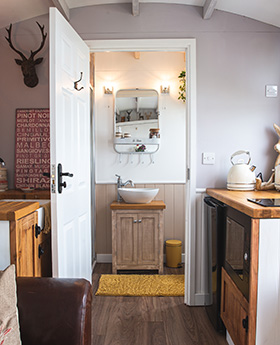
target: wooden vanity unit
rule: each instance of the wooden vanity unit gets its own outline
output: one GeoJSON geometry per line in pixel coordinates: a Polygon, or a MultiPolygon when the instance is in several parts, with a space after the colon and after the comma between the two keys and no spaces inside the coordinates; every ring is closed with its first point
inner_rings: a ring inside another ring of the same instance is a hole
{"type": "MultiPolygon", "coordinates": [[[[246,216],[249,222],[250,233],[249,250],[248,248],[249,257],[249,276],[249,295],[247,299],[232,279],[226,268],[226,259],[225,266],[222,270],[221,293],[221,317],[235,345],[261,345],[265,344],[270,345],[274,345],[279,344],[280,334],[280,258],[280,207],[264,207],[248,201],[247,198],[262,199],[280,199],[280,193],[276,191],[233,191],[218,189],[207,189],[206,193],[210,196],[222,202],[231,208],[240,212],[241,217],[246,216]]],[[[227,225],[232,227],[237,225],[232,224],[227,225]]]]}
{"type": "Polygon", "coordinates": [[[116,201],[111,204],[112,216],[112,271],[115,275],[118,270],[158,270],[159,274],[163,274],[163,211],[166,207],[163,201],[155,200],[147,204],[130,204],[116,201]]]}
{"type": "Polygon", "coordinates": [[[51,276],[51,253],[50,234],[36,233],[36,226],[38,215],[36,211],[39,207],[39,202],[30,202],[14,201],[10,202],[0,201],[0,238],[1,246],[0,257],[1,269],[3,269],[10,264],[15,264],[17,276],[51,276]]]}

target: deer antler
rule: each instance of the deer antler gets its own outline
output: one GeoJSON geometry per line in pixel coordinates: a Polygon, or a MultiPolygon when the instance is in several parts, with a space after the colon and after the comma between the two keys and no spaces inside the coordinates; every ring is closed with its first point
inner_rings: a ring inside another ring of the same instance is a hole
{"type": "Polygon", "coordinates": [[[33,52],[31,49],[31,53],[30,57],[34,58],[37,53],[41,50],[42,50],[43,46],[44,46],[47,35],[47,33],[44,33],[44,25],[41,26],[36,20],[36,22],[40,29],[42,36],[42,41],[39,48],[33,52]]]}
{"type": "Polygon", "coordinates": [[[15,48],[12,42],[11,37],[12,25],[11,23],[9,29],[6,28],[6,30],[8,33],[8,37],[5,37],[9,44],[12,49],[21,56],[22,60],[27,60],[27,59],[23,53],[15,48]]]}

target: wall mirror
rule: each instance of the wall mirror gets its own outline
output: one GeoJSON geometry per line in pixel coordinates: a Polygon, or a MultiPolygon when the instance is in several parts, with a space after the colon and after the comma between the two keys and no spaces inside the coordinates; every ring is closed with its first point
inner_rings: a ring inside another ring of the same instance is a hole
{"type": "Polygon", "coordinates": [[[116,91],[115,102],[114,127],[114,147],[117,153],[154,153],[159,149],[160,139],[159,112],[158,91],[151,89],[124,89],[116,91]]]}

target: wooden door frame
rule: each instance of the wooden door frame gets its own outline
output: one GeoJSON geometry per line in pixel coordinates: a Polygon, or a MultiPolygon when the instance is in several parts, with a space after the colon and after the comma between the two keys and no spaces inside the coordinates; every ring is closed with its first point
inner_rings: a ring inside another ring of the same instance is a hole
{"type": "Polygon", "coordinates": [[[187,136],[186,165],[186,188],[185,245],[185,303],[191,305],[195,305],[195,270],[196,244],[195,240],[196,228],[196,39],[142,39],[112,40],[89,40],[85,41],[89,47],[91,52],[106,52],[104,51],[121,52],[129,51],[133,52],[150,51],[156,52],[167,51],[181,51],[186,53],[186,92],[187,96],[186,107],[186,122],[187,126],[186,131],[187,136]]]}

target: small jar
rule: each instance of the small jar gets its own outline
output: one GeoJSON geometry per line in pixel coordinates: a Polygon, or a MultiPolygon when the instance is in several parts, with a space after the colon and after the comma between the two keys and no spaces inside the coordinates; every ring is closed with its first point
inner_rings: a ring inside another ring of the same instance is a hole
{"type": "Polygon", "coordinates": [[[156,128],[151,128],[150,131],[149,138],[160,138],[160,129],[156,128]]]}

